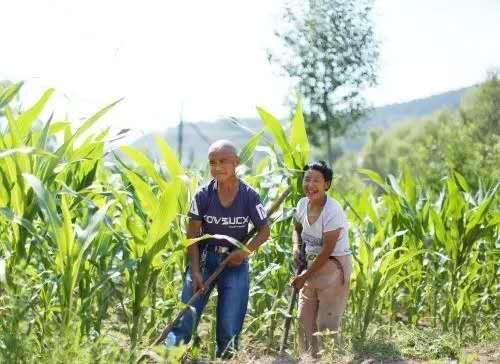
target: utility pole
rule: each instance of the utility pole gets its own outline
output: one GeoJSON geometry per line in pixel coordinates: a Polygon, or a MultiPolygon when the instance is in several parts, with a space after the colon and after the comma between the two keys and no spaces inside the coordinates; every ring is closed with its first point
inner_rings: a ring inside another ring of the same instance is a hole
{"type": "Polygon", "coordinates": [[[180,121],[178,127],[177,143],[177,147],[178,151],[177,152],[179,160],[182,165],[182,160],[183,140],[183,129],[184,125],[183,116],[183,106],[181,106],[180,119],[180,121]]]}

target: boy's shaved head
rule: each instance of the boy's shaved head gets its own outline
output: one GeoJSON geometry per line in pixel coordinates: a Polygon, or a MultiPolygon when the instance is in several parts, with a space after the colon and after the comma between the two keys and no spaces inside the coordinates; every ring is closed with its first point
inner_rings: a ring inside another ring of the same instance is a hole
{"type": "Polygon", "coordinates": [[[218,140],[211,144],[208,150],[208,154],[209,154],[216,151],[226,150],[230,152],[236,156],[238,156],[237,151],[237,150],[234,144],[228,140],[223,139],[219,140],[218,140]]]}

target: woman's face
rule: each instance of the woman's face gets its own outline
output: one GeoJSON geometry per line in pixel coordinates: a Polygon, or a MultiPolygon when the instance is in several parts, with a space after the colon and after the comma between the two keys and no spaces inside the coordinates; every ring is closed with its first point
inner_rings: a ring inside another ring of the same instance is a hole
{"type": "Polygon", "coordinates": [[[314,169],[310,169],[305,172],[303,180],[303,189],[305,196],[312,200],[316,200],[324,198],[325,195],[330,185],[330,181],[326,182],[322,173],[314,169]]]}

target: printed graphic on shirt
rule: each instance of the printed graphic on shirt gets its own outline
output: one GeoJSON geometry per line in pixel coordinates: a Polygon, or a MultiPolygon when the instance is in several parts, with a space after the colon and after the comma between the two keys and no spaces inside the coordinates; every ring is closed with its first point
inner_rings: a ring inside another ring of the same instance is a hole
{"type": "Polygon", "coordinates": [[[311,251],[317,251],[321,250],[322,244],[322,239],[302,232],[301,236],[306,247],[308,252],[311,251]]]}
{"type": "Polygon", "coordinates": [[[256,209],[258,214],[259,214],[260,219],[262,220],[266,219],[267,215],[267,213],[265,209],[262,204],[258,204],[257,206],[256,204],[256,209]]]}
{"type": "Polygon", "coordinates": [[[205,215],[204,218],[205,221],[210,224],[222,225],[231,228],[246,228],[246,227],[249,222],[249,216],[224,217],[217,216],[205,215]]]}
{"type": "Polygon", "coordinates": [[[199,214],[197,205],[195,199],[193,199],[191,203],[190,209],[190,213],[191,213],[198,216],[199,214]]]}

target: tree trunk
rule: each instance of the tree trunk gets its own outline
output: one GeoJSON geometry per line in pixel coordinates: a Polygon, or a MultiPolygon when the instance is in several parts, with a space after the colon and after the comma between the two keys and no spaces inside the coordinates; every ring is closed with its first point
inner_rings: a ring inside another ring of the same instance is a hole
{"type": "Polygon", "coordinates": [[[331,127],[329,123],[327,123],[326,126],[326,135],[327,141],[326,139],[327,145],[327,156],[330,167],[331,166],[333,162],[333,155],[332,144],[331,127]]]}

